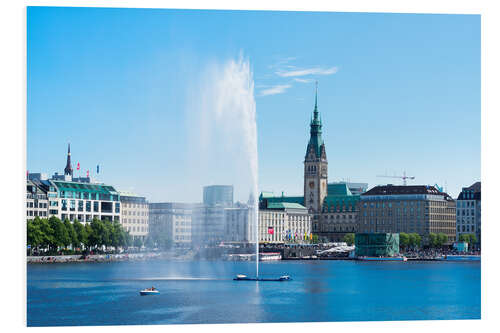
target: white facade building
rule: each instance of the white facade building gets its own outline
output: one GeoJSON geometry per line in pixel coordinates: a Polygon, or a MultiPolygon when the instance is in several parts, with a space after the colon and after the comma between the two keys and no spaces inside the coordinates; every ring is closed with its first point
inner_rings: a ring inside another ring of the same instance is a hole
{"type": "Polygon", "coordinates": [[[311,217],[306,208],[300,204],[283,202],[281,203],[271,203],[264,209],[259,209],[259,242],[281,243],[286,242],[303,242],[311,239],[312,228],[311,217]]]}
{"type": "Polygon", "coordinates": [[[129,192],[119,191],[120,196],[122,215],[121,223],[125,230],[129,232],[132,237],[140,237],[144,240],[148,234],[149,230],[149,205],[145,197],[142,197],[129,192]]]}

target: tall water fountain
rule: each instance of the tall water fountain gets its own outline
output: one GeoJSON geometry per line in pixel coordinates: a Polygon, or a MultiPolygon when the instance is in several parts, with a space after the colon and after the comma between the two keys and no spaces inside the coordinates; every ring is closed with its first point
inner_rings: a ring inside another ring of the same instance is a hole
{"type": "Polygon", "coordinates": [[[253,210],[247,232],[249,242],[255,242],[256,260],[256,276],[259,276],[258,215],[258,167],[256,105],[254,97],[254,82],[249,61],[240,56],[237,60],[232,59],[223,63],[213,63],[206,66],[205,72],[201,74],[202,80],[201,85],[192,98],[193,99],[194,121],[198,122],[195,145],[200,146],[196,154],[196,162],[199,168],[203,168],[204,178],[199,180],[205,183],[209,182],[230,183],[235,185],[235,194],[239,189],[240,199],[244,194],[247,198],[249,192],[253,202],[250,206],[253,210]]]}

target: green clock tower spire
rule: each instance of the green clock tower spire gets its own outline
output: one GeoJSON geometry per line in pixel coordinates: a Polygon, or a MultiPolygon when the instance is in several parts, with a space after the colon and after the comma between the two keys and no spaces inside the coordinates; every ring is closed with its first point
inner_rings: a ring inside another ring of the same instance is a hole
{"type": "Polygon", "coordinates": [[[328,165],[325,146],[322,136],[322,123],[317,104],[318,87],[316,81],[315,104],[312,119],[310,123],[310,138],[307,147],[304,163],[304,206],[308,208],[310,212],[316,215],[313,219],[313,230],[314,228],[314,222],[317,221],[318,216],[321,212],[323,201],[327,194],[327,183],[328,165]]]}

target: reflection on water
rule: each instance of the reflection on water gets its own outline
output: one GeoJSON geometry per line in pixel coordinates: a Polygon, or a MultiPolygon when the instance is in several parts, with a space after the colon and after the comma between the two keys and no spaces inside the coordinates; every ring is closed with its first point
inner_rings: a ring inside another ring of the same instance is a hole
{"type": "Polygon", "coordinates": [[[238,273],[252,270],[252,262],[179,262],[157,261],[139,263],[125,262],[104,264],[64,265],[28,265],[28,326],[98,325],[192,323],[231,323],[383,320],[446,319],[480,319],[480,263],[362,263],[350,261],[315,261],[311,262],[287,261],[262,264],[261,268],[266,276],[276,277],[286,273],[291,275],[294,280],[285,282],[268,282],[232,281],[233,277],[238,273]],[[140,297],[138,291],[152,285],[161,291],[159,295],[140,297]]]}

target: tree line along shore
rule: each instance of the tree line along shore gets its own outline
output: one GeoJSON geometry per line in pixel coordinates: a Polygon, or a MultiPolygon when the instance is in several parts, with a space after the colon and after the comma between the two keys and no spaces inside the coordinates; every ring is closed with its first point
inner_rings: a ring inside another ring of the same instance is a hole
{"type": "MultiPolygon", "coordinates": [[[[140,249],[144,247],[147,249],[168,250],[172,248],[172,244],[148,237],[144,240],[139,237],[134,238],[116,221],[94,219],[92,222],[84,224],[76,220],[71,223],[67,218],[63,221],[54,216],[44,219],[37,216],[32,220],[27,220],[27,255],[31,257],[38,256],[52,256],[120,254],[132,247],[140,249]]],[[[447,235],[430,233],[424,245],[422,237],[416,233],[408,233],[401,232],[399,236],[399,244],[402,252],[426,248],[437,249],[442,249],[447,240],[447,235]]],[[[472,234],[461,234],[459,241],[473,245],[477,243],[476,235],[472,234]]],[[[343,240],[349,245],[355,244],[355,233],[347,233],[343,240]]],[[[113,257],[112,259],[120,260],[124,257],[113,257]]],[[[312,244],[318,243],[317,239],[313,239],[312,244]]],[[[78,260],[87,260],[94,257],[83,258],[78,260]]],[[[68,257],[69,262],[77,259],[68,257]]],[[[103,257],[96,257],[95,260],[101,260],[103,257]]]]}

